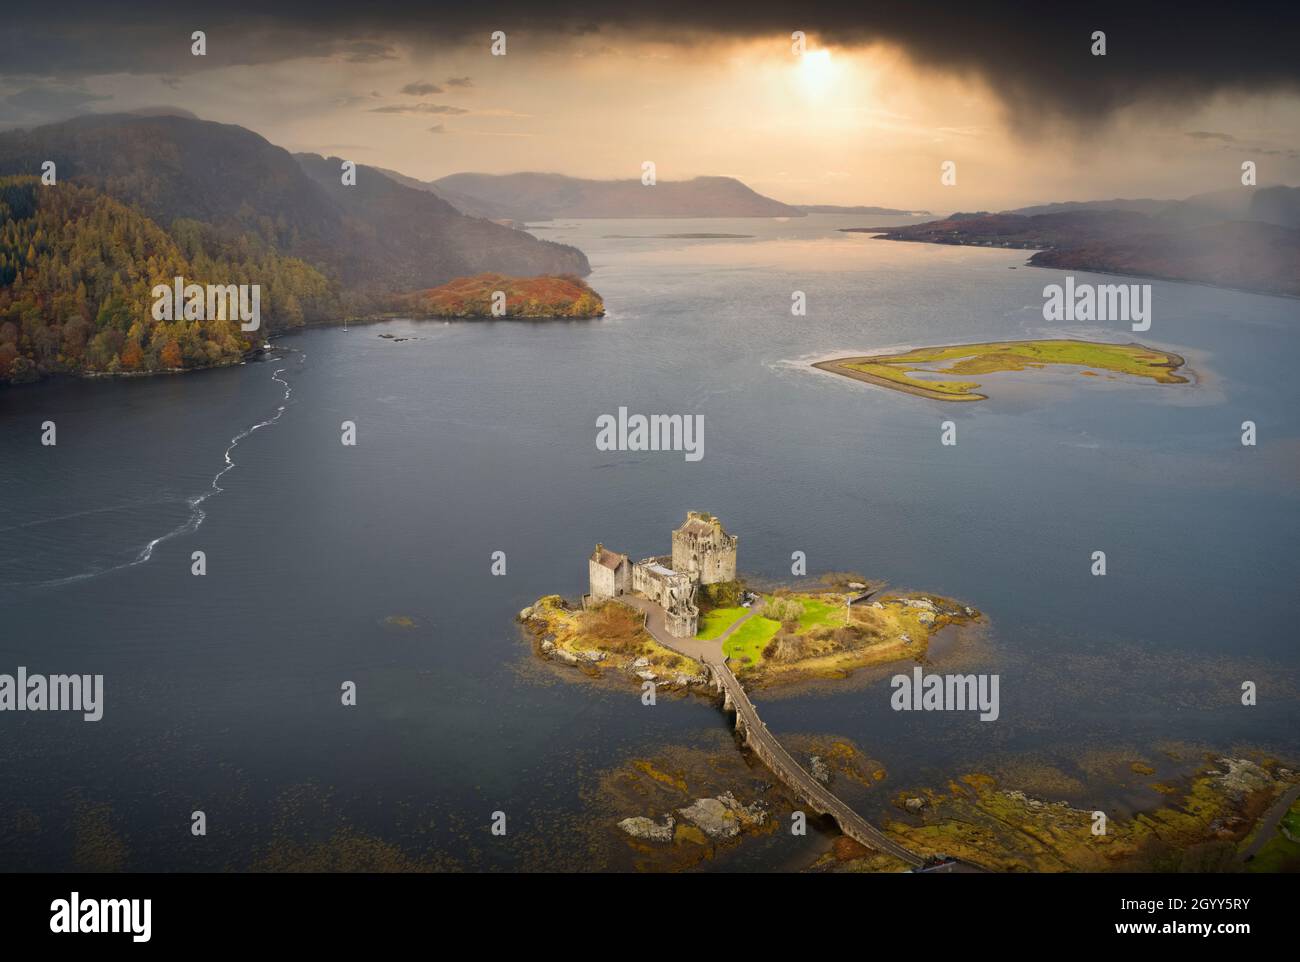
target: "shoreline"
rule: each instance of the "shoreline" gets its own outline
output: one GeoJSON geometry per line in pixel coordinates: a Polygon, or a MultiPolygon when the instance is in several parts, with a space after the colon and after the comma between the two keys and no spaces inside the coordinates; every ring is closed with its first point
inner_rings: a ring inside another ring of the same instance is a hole
{"type": "Polygon", "coordinates": [[[865,355],[867,356],[843,357],[826,361],[814,362],[811,366],[817,369],[902,393],[924,398],[948,402],[967,402],[987,400],[988,396],[972,392],[969,396],[955,396],[895,381],[844,366],[850,363],[879,362],[899,355],[865,355]]]}
{"type": "MultiPolygon", "coordinates": [[[[589,322],[603,320],[609,315],[605,312],[586,316],[560,315],[504,315],[499,317],[487,315],[425,315],[402,312],[349,317],[338,321],[306,323],[297,327],[266,336],[265,340],[269,342],[282,337],[314,331],[380,324],[395,321],[429,322],[440,321],[445,323],[522,322],[546,323],[555,322],[589,322]]],[[[139,371],[57,371],[19,382],[0,378],[0,388],[18,388],[65,379],[84,380],[149,378],[159,376],[182,375],[196,372],[228,369],[264,359],[277,348],[257,347],[227,362],[186,367],[139,371]]]]}
{"type": "Polygon", "coordinates": [[[729,650],[722,644],[753,617],[762,614],[762,603],[747,614],[740,614],[724,631],[704,637],[673,639],[657,637],[646,623],[644,610],[615,598],[598,608],[586,609],[557,594],[543,596],[521,611],[516,619],[537,658],[584,669],[587,674],[605,674],[612,669],[632,682],[656,680],[676,688],[709,688],[703,667],[709,656],[703,649],[713,642],[720,646],[715,655],[724,658],[744,684],[767,688],[823,681],[843,681],[862,670],[925,659],[933,639],[942,631],[955,630],[959,640],[966,629],[987,624],[988,615],[966,604],[932,592],[887,590],[882,586],[872,593],[873,600],[853,622],[857,625],[871,622],[876,611],[887,620],[877,628],[877,639],[865,645],[830,644],[825,630],[838,629],[843,593],[832,591],[801,591],[784,586],[777,597],[824,606],[833,598],[834,618],[819,617],[787,637],[786,644],[810,645],[794,657],[759,657],[758,652],[780,633],[775,626],[758,650],[729,650]],[[613,625],[621,639],[605,638],[600,627],[583,625],[586,619],[611,606],[623,611],[624,625],[613,625]],[[632,622],[637,626],[629,638],[624,634],[632,622]]]}

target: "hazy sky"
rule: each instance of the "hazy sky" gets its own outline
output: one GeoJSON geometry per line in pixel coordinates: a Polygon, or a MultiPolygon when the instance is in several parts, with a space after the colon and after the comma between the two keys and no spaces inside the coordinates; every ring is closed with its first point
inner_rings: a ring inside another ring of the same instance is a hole
{"type": "Polygon", "coordinates": [[[740,29],[714,23],[587,22],[562,28],[503,10],[496,18],[507,35],[507,55],[490,55],[490,18],[454,23],[389,5],[364,22],[349,20],[347,7],[316,19],[205,14],[175,16],[171,5],[145,30],[120,20],[96,23],[94,7],[60,21],[10,22],[0,49],[0,124],[26,126],[76,114],[174,104],[207,119],[247,126],[288,149],[328,153],[430,179],[460,171],[544,170],[600,178],[638,178],[643,160],[655,161],[661,181],[724,173],[784,202],[866,204],[951,210],[995,209],[1042,201],[1120,196],[1175,196],[1238,185],[1242,160],[1257,161],[1260,183],[1300,183],[1300,100],[1291,63],[1258,63],[1276,55],[1263,33],[1235,35],[1214,63],[1206,59],[1212,34],[1169,39],[1150,25],[1126,22],[1107,30],[1108,56],[1093,57],[1087,20],[1039,25],[1040,35],[1025,34],[1012,17],[1002,27],[982,20],[925,27],[925,17],[874,24],[835,20],[819,32],[811,22],[769,31],[766,11],[740,29]],[[962,35],[980,31],[1001,49],[967,51],[962,35]],[[190,55],[190,32],[207,27],[208,55],[190,55]],[[957,186],[941,186],[940,165],[957,162],[957,186]],[[792,53],[792,29],[806,29],[806,52],[792,53]]]}

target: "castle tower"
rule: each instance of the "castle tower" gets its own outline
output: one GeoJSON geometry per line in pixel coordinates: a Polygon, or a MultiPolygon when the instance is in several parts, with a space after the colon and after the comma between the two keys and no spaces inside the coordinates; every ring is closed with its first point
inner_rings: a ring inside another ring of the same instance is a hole
{"type": "Polygon", "coordinates": [[[683,525],[672,533],[672,570],[688,575],[695,584],[711,584],[734,581],[736,576],[737,537],[726,533],[721,523],[716,517],[704,512],[690,511],[683,525]]]}
{"type": "Polygon", "coordinates": [[[631,568],[628,556],[606,549],[598,542],[589,560],[589,580],[591,601],[595,603],[622,595],[631,589],[631,568]]]}

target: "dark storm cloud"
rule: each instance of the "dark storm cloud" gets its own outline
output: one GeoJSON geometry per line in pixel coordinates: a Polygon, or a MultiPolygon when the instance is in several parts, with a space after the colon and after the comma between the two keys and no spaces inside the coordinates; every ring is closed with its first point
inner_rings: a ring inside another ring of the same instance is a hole
{"type": "Polygon", "coordinates": [[[339,56],[385,59],[388,44],[409,44],[426,51],[446,50],[448,44],[480,43],[486,56],[491,30],[507,31],[511,54],[552,47],[566,36],[607,32],[619,28],[692,46],[703,59],[710,55],[709,39],[771,37],[776,49],[787,47],[792,30],[804,30],[814,44],[845,45],[884,42],[902,47],[918,65],[985,79],[1023,127],[1049,115],[1094,121],[1127,104],[1182,105],[1223,90],[1249,92],[1300,87],[1300,6],[1108,3],[900,2],[865,3],[836,0],[713,2],[662,0],[642,4],[613,0],[546,3],[542,0],[448,4],[318,0],[280,4],[239,0],[181,5],[154,0],[136,3],[129,14],[106,3],[63,0],[55,17],[35,3],[6,12],[0,51],[0,72],[66,79],[119,70],[140,73],[185,73],[231,63],[266,63],[299,56],[339,56]],[[196,28],[208,31],[208,57],[189,56],[189,33],[196,28]],[[1107,33],[1107,56],[1092,57],[1089,50],[1094,29],[1107,33]]]}
{"type": "Polygon", "coordinates": [[[0,122],[15,122],[52,117],[65,117],[84,112],[93,103],[112,99],[104,96],[97,96],[82,88],[57,85],[33,85],[19,90],[0,99],[0,122]]]}
{"type": "Polygon", "coordinates": [[[416,82],[405,85],[401,89],[400,93],[411,95],[420,96],[437,93],[443,93],[442,88],[435,84],[428,82],[416,82]]]}
{"type": "Polygon", "coordinates": [[[1205,131],[1190,131],[1185,134],[1186,137],[1196,140],[1218,140],[1226,142],[1232,142],[1237,141],[1235,137],[1229,134],[1219,132],[1205,131]]]}
{"type": "Polygon", "coordinates": [[[467,76],[465,77],[456,77],[448,78],[445,82],[448,87],[469,88],[473,86],[471,78],[467,76]]]}

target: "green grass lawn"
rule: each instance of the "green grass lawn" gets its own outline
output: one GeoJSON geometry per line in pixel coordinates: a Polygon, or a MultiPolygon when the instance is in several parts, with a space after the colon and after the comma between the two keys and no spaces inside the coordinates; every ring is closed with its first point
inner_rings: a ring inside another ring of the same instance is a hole
{"type": "Polygon", "coordinates": [[[717,638],[732,624],[748,613],[750,609],[737,606],[713,609],[702,616],[696,638],[706,640],[717,638]]]}
{"type": "MultiPolygon", "coordinates": [[[[780,623],[761,615],[757,615],[746,622],[723,642],[724,655],[752,665],[759,664],[763,650],[780,628],[780,623]]],[[[799,618],[800,631],[805,631],[843,618],[842,606],[834,602],[828,602],[806,597],[798,597],[803,610],[799,618]]],[[[749,613],[750,609],[737,607],[715,609],[703,615],[697,638],[705,640],[718,638],[734,623],[749,613]]]]}
{"type": "Polygon", "coordinates": [[[837,603],[830,603],[805,597],[799,599],[803,607],[803,613],[799,619],[800,630],[804,631],[823,624],[834,622],[842,625],[844,618],[844,606],[837,603]]]}
{"type": "Polygon", "coordinates": [[[761,658],[761,652],[780,628],[780,623],[759,615],[752,618],[743,625],[724,642],[724,655],[752,664],[757,664],[761,658]]]}
{"type": "Polygon", "coordinates": [[[908,376],[913,371],[975,375],[1053,365],[1071,365],[1151,378],[1159,383],[1185,383],[1187,379],[1174,373],[1178,365],[1170,355],[1138,345],[1097,343],[1074,340],[1043,340],[1020,342],[998,342],[917,349],[900,355],[884,356],[846,366],[886,380],[951,396],[955,399],[970,400],[983,397],[973,392],[979,382],[925,380],[908,376]]]}
{"type": "MultiPolygon", "coordinates": [[[[780,623],[761,616],[755,616],[747,621],[723,643],[724,655],[754,664],[760,660],[762,650],[780,628],[780,623]]],[[[696,637],[703,640],[716,639],[733,624],[750,613],[751,609],[738,606],[714,609],[704,614],[696,637]]]]}

